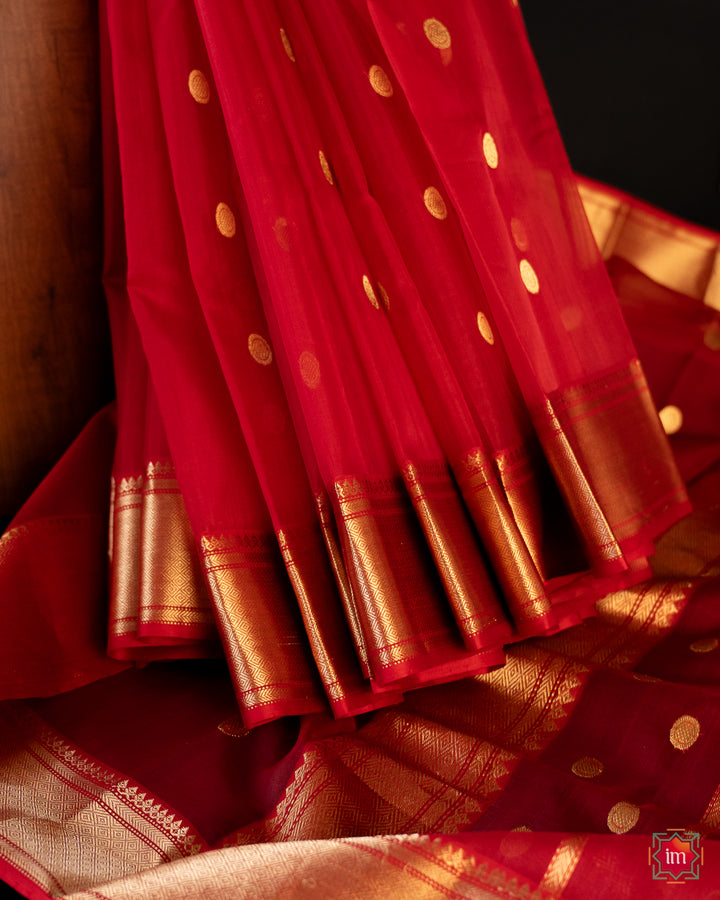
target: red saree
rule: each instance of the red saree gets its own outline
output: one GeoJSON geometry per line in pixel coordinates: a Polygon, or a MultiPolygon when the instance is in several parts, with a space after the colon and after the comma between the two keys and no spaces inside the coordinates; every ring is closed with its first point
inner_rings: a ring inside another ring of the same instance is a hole
{"type": "MultiPolygon", "coordinates": [[[[348,895],[362,882],[371,896],[591,896],[634,896],[652,883],[648,835],[679,825],[706,835],[718,827],[716,672],[717,474],[717,320],[712,263],[718,240],[593,186],[581,184],[592,232],[513,5],[457,2],[449,10],[396,2],[232,4],[170,0],[146,5],[107,0],[103,27],[107,293],[112,319],[118,402],[91,423],[0,541],[0,582],[5,598],[1,644],[0,874],[30,897],[348,895]],[[690,508],[655,409],[657,405],[697,511],[660,539],[653,581],[647,561],[654,540],[690,508]],[[651,381],[649,390],[614,295],[610,274],[651,381]],[[609,849],[609,833],[629,835],[625,850],[609,849]]],[[[707,849],[702,878],[709,884],[719,864],[707,849]]]]}
{"type": "Polygon", "coordinates": [[[245,725],[331,708],[340,717],[396,703],[404,690],[491,670],[504,662],[503,646],[528,636],[552,633],[583,620],[601,595],[645,578],[652,538],[689,509],[640,368],[595,247],[513,4],[456,4],[441,23],[428,9],[387,3],[238,5],[166,2],[150,6],[107,3],[104,88],[107,219],[106,281],[114,328],[119,427],[113,471],[109,655],[124,661],[214,655],[219,634],[245,725]]]}

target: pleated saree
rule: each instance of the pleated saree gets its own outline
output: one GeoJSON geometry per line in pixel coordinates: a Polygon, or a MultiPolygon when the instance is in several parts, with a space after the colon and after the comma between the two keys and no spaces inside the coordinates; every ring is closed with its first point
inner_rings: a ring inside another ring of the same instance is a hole
{"type": "Polygon", "coordinates": [[[645,577],[652,538],[688,509],[656,414],[587,223],[513,4],[453,4],[441,21],[425,8],[388,3],[169,4],[108,4],[104,101],[108,226],[106,279],[115,337],[119,431],[114,470],[109,654],[123,660],[203,655],[218,632],[246,725],[330,707],[339,717],[397,702],[403,690],[490,670],[503,662],[503,645],[527,636],[551,633],[586,618],[599,596],[645,577]]]}

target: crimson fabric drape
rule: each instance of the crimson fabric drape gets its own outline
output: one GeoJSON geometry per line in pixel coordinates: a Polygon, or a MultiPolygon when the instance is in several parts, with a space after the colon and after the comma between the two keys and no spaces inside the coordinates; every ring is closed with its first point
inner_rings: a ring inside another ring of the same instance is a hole
{"type": "Polygon", "coordinates": [[[112,321],[118,396],[118,433],[111,486],[109,655],[122,662],[225,654],[246,725],[330,708],[340,717],[397,703],[405,690],[492,670],[504,662],[503,646],[529,636],[553,633],[583,620],[603,594],[646,578],[653,538],[690,508],[582,206],[513,2],[456,2],[441,13],[430,4],[280,0],[262,4],[176,0],[131,4],[107,0],[102,25],[106,220],[105,279],[112,321]]]}

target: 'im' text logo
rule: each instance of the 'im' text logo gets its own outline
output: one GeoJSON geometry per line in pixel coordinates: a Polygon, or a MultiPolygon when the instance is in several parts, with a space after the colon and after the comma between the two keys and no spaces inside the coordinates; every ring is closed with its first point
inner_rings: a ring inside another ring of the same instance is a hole
{"type": "Polygon", "coordinates": [[[652,866],[652,879],[676,883],[699,879],[699,874],[703,859],[703,852],[700,846],[700,835],[695,832],[688,832],[683,829],[669,829],[666,833],[653,833],[652,846],[649,851],[649,862],[652,866]]]}

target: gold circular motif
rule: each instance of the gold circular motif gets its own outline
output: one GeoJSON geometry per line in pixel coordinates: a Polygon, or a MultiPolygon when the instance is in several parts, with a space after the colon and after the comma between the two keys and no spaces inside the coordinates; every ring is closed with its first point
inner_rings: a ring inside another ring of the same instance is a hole
{"type": "Polygon", "coordinates": [[[494,139],[490,133],[485,133],[482,142],[483,151],[487,165],[494,170],[498,165],[498,153],[496,144],[494,139]]]}
{"type": "Polygon", "coordinates": [[[426,208],[435,218],[442,220],[446,218],[448,214],[446,205],[444,200],[437,188],[431,186],[426,189],[423,197],[426,208]]]}
{"type": "Polygon", "coordinates": [[[519,250],[524,251],[528,249],[528,240],[526,231],[521,221],[516,218],[511,218],[510,225],[511,232],[514,241],[519,250]]]}
{"type": "Polygon", "coordinates": [[[448,29],[438,20],[434,18],[429,18],[423,22],[423,29],[426,37],[433,47],[442,50],[450,49],[451,44],[451,37],[448,29]]]}
{"type": "Polygon", "coordinates": [[[322,150],[318,151],[318,156],[321,168],[326,179],[330,185],[334,185],[334,182],[331,168],[322,150]]]}
{"type": "Polygon", "coordinates": [[[296,61],[292,45],[284,29],[280,27],[280,36],[283,46],[288,57],[292,62],[296,61]]]}
{"type": "Polygon", "coordinates": [[[367,275],[363,275],[362,281],[364,290],[367,297],[375,309],[379,309],[379,302],[374,290],[371,282],[367,275]]]}
{"type": "Polygon", "coordinates": [[[560,317],[563,324],[567,331],[571,331],[577,328],[581,323],[583,319],[583,312],[577,307],[565,307],[560,312],[560,317]]]}
{"type": "Polygon", "coordinates": [[[622,801],[613,806],[609,812],[607,819],[607,825],[610,831],[616,834],[623,834],[629,832],[637,823],[639,819],[640,811],[637,806],[628,802],[622,801]]]}
{"type": "Polygon", "coordinates": [[[306,350],[301,353],[298,361],[301,375],[304,382],[309,388],[314,389],[319,385],[321,378],[319,362],[313,353],[306,350]]]}
{"type": "Polygon", "coordinates": [[[520,275],[524,285],[530,294],[537,294],[539,291],[539,282],[536,273],[531,265],[527,260],[523,259],[519,264],[520,275]]]}
{"type": "Polygon", "coordinates": [[[272,350],[266,339],[258,334],[254,333],[249,335],[248,340],[248,350],[253,359],[259,364],[264,366],[271,365],[273,358],[272,350]]]}
{"type": "Polygon", "coordinates": [[[274,222],[273,229],[277,243],[282,249],[288,251],[290,248],[290,233],[287,219],[284,217],[280,217],[274,222]]]}
{"type": "Polygon", "coordinates": [[[221,235],[230,238],[234,236],[236,231],[236,224],[234,214],[226,203],[222,202],[217,205],[215,215],[216,226],[221,235]]]}
{"type": "Polygon", "coordinates": [[[375,92],[381,96],[388,98],[393,95],[393,89],[391,81],[383,69],[377,65],[373,65],[370,69],[368,73],[369,82],[375,92]]]}
{"type": "Polygon", "coordinates": [[[669,405],[663,408],[659,413],[659,417],[664,430],[667,435],[672,435],[676,433],[681,429],[683,422],[683,416],[681,411],[677,406],[669,405]]]}
{"type": "Polygon", "coordinates": [[[386,311],[389,311],[390,305],[390,301],[389,296],[386,291],[382,284],[378,283],[378,289],[384,307],[386,311]]]}
{"type": "Polygon", "coordinates": [[[588,779],[596,777],[602,773],[604,769],[603,763],[598,759],[591,757],[584,757],[575,761],[570,770],[577,776],[588,779]]]}
{"type": "Polygon", "coordinates": [[[707,653],[715,650],[718,646],[719,642],[717,638],[713,637],[711,638],[704,638],[696,640],[690,644],[690,650],[695,653],[707,653]]]}
{"type": "Polygon", "coordinates": [[[684,751],[690,748],[696,741],[700,734],[700,723],[695,717],[688,715],[683,715],[674,722],[670,730],[669,738],[672,745],[677,749],[684,751]]]}
{"type": "Polygon", "coordinates": [[[218,724],[217,729],[221,732],[231,737],[241,738],[249,736],[251,732],[243,726],[242,722],[239,715],[234,715],[218,724]]]}
{"type": "Polygon", "coordinates": [[[514,858],[525,855],[530,848],[533,838],[527,835],[531,834],[531,830],[525,826],[521,826],[513,829],[502,838],[499,848],[501,853],[508,858],[514,858]]]}
{"type": "Polygon", "coordinates": [[[477,312],[477,326],[481,335],[486,342],[491,345],[494,345],[494,335],[490,324],[486,316],[481,312],[477,312]]]}
{"type": "Polygon", "coordinates": [[[195,69],[190,72],[188,80],[188,89],[193,99],[200,104],[207,104],[210,99],[210,88],[206,76],[199,70],[195,69]]]}

